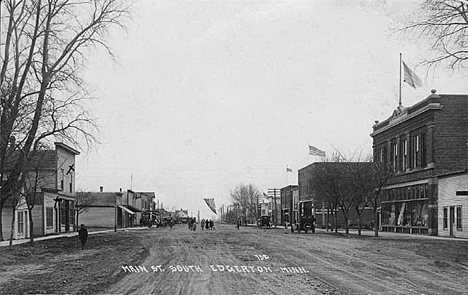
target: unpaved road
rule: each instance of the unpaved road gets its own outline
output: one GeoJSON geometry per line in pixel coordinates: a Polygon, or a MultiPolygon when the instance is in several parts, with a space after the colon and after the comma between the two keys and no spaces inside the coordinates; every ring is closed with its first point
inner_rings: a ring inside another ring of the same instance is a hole
{"type": "Polygon", "coordinates": [[[136,265],[130,261],[121,261],[121,272],[126,273],[117,283],[101,291],[105,294],[447,294],[468,294],[468,240],[448,240],[395,235],[375,238],[320,232],[313,234],[292,234],[284,229],[272,229],[268,230],[246,227],[237,230],[234,226],[218,225],[216,231],[189,231],[186,226],[138,231],[138,235],[142,237],[142,244],[149,250],[149,254],[143,262],[136,265]]]}

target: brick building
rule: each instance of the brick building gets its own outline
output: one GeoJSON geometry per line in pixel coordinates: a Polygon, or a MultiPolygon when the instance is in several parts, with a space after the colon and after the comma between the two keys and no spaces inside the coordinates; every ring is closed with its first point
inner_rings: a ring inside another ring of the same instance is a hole
{"type": "Polygon", "coordinates": [[[281,205],[281,223],[284,224],[288,224],[292,222],[294,220],[291,220],[291,216],[293,216],[293,191],[297,190],[299,186],[295,185],[289,185],[280,189],[280,193],[281,199],[280,201],[281,205]]]}
{"type": "MultiPolygon", "coordinates": [[[[436,94],[434,89],[431,95],[425,99],[410,107],[399,106],[388,119],[376,123],[371,134],[373,141],[374,160],[391,165],[396,174],[388,186],[383,189],[381,200],[381,231],[437,235],[439,227],[438,212],[439,188],[439,177],[449,173],[467,170],[468,156],[468,95],[454,95],[436,94]]],[[[455,178],[450,178],[446,181],[451,182],[455,178]]]]}
{"type": "MultiPolygon", "coordinates": [[[[332,202],[324,187],[319,184],[322,175],[327,171],[332,171],[335,169],[346,169],[345,165],[354,165],[358,164],[363,165],[371,165],[371,163],[361,162],[316,162],[298,170],[298,195],[299,201],[313,201],[316,221],[316,227],[321,228],[326,228],[328,224],[341,228],[345,227],[345,220],[342,211],[338,208],[334,211],[331,204],[332,202]],[[335,215],[336,213],[337,224],[335,224],[335,215]],[[342,168],[337,168],[338,166],[342,166],[342,168]]],[[[371,208],[365,208],[361,216],[361,220],[362,226],[368,226],[373,220],[373,216],[371,208]]],[[[350,226],[358,225],[358,216],[354,209],[350,209],[348,213],[348,222],[350,226]]]]}

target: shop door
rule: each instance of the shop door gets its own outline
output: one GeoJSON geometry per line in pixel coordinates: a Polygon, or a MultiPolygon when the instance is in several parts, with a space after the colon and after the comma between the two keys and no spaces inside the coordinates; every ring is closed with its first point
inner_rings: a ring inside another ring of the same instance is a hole
{"type": "Polygon", "coordinates": [[[450,236],[453,236],[453,231],[455,219],[455,213],[454,206],[452,206],[450,207],[449,222],[449,230],[450,236]]]}

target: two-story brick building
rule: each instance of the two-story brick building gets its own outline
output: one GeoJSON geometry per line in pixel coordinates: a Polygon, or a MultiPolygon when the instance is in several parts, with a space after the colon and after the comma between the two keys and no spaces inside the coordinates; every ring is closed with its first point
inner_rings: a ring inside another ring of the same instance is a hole
{"type": "MultiPolygon", "coordinates": [[[[437,235],[439,230],[439,217],[443,215],[445,211],[441,211],[440,202],[446,195],[440,190],[439,179],[444,175],[455,172],[466,171],[468,162],[468,95],[455,95],[437,94],[434,89],[430,96],[410,107],[399,106],[388,119],[375,124],[372,131],[374,160],[391,165],[395,172],[395,176],[382,192],[381,205],[381,230],[393,232],[414,233],[437,235]]],[[[463,207],[459,210],[453,210],[453,214],[447,218],[458,218],[456,214],[463,214],[468,209],[463,207]]],[[[450,177],[440,181],[451,182],[455,179],[450,177]]],[[[452,213],[450,208],[446,214],[452,213]]]]}
{"type": "MultiPolygon", "coordinates": [[[[77,150],[63,143],[55,142],[55,149],[40,150],[36,152],[28,165],[29,169],[26,172],[26,182],[22,192],[29,197],[30,204],[34,204],[32,211],[33,231],[33,236],[42,236],[56,233],[74,231],[76,226],[74,221],[75,199],[75,156],[80,154],[77,150]]],[[[25,198],[23,196],[13,212],[11,199],[8,201],[3,209],[2,219],[3,233],[9,237],[13,229],[13,239],[27,238],[31,235],[30,230],[29,211],[28,211],[25,198]],[[11,227],[12,214],[15,214],[15,225],[11,227]]]]}

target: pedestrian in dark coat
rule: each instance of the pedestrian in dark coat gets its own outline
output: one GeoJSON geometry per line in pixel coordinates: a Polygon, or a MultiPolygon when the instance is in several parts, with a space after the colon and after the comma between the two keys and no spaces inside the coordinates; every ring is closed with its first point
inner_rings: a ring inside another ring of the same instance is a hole
{"type": "Polygon", "coordinates": [[[81,226],[78,232],[78,234],[81,244],[81,249],[84,250],[84,247],[87,241],[88,235],[88,231],[84,224],[81,224],[81,226]]]}

